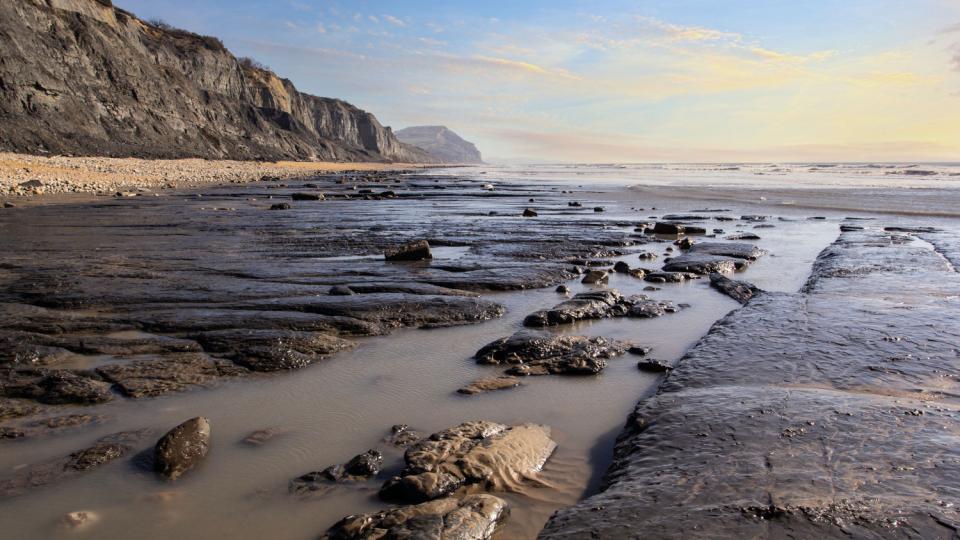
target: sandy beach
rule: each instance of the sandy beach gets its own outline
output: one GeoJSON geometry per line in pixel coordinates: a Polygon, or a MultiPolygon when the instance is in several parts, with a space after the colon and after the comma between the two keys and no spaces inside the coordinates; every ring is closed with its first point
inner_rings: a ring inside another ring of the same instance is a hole
{"type": "Polygon", "coordinates": [[[190,159],[164,160],[128,158],[41,156],[12,153],[0,153],[0,199],[14,202],[20,198],[41,195],[69,194],[73,193],[111,195],[119,193],[128,195],[149,194],[157,191],[221,183],[238,183],[259,181],[265,176],[283,179],[298,178],[324,173],[351,171],[369,172],[422,168],[422,164],[352,162],[348,163],[283,161],[272,162],[190,159]]]}

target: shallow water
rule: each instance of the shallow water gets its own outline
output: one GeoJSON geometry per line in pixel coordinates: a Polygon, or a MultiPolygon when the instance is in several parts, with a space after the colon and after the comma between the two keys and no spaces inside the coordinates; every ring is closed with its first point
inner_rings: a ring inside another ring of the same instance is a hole
{"type": "MultiPolygon", "coordinates": [[[[328,493],[301,500],[287,493],[288,480],[345,460],[371,447],[385,450],[388,471],[397,471],[402,453],[381,442],[392,424],[404,423],[429,433],[475,418],[511,423],[534,422],[550,425],[559,448],[541,473],[542,486],[526,486],[521,493],[505,494],[513,506],[510,518],[498,534],[501,538],[533,538],[553,510],[573,503],[595,488],[609,460],[614,439],[637,400],[655,391],[659,377],[637,371],[635,356],[611,360],[603,374],[593,377],[531,377],[520,388],[471,397],[455,394],[455,389],[477,378],[500,373],[498,368],[475,365],[470,356],[484,344],[518,330],[525,315],[558,303],[563,298],[550,288],[483,295],[507,306],[505,317],[480,324],[431,330],[402,330],[388,336],[357,339],[358,347],[296,372],[219,381],[213,387],[141,400],[122,400],[82,410],[107,416],[106,423],[54,436],[0,443],[0,476],[26,465],[72,452],[104,435],[127,429],[153,428],[149,442],[177,423],[199,414],[209,417],[213,427],[213,448],[204,465],[175,484],[163,484],[128,458],[59,485],[0,502],[0,521],[10,538],[80,537],[101,538],[151,538],[260,537],[314,538],[344,515],[384,508],[375,495],[381,482],[338,486],[328,493]],[[67,531],[56,523],[60,516],[74,510],[89,510],[101,515],[100,522],[82,531],[67,531]],[[258,448],[240,443],[249,432],[270,426],[284,433],[258,448]]],[[[625,340],[653,348],[652,358],[675,361],[719,318],[739,304],[709,288],[707,280],[661,285],[660,291],[644,292],[645,282],[614,273],[608,286],[625,294],[642,293],[691,307],[658,319],[610,319],[561,327],[555,331],[625,340]]],[[[801,287],[817,254],[836,238],[841,214],[827,213],[828,220],[808,221],[806,210],[786,209],[781,214],[795,221],[770,221],[774,228],[755,230],[763,239],[755,243],[771,252],[738,276],[768,290],[795,291],[801,287]]],[[[602,182],[577,196],[587,206],[602,204],[607,212],[589,219],[630,220],[702,208],[694,202],[643,198],[602,182]]],[[[465,211],[482,204],[453,200],[430,203],[434,220],[463,220],[465,211]]],[[[662,257],[653,262],[639,261],[634,253],[618,257],[634,266],[659,267],[668,243],[639,246],[632,251],[657,251],[662,257]]],[[[307,258],[302,263],[323,265],[365,260],[366,251],[357,255],[307,258]]],[[[707,228],[754,230],[752,223],[707,221],[707,228]]],[[[439,247],[438,259],[455,259],[467,253],[465,247],[439,247]]],[[[54,250],[61,240],[46,227],[34,233],[54,250]]],[[[90,227],[71,233],[78,236],[102,234],[104,228],[90,227]]],[[[291,220],[277,227],[304,228],[311,223],[291,220]]],[[[575,280],[568,283],[574,293],[589,288],[575,280]]],[[[733,205],[725,215],[738,216],[747,209],[733,205]]],[[[139,263],[137,252],[113,253],[139,263]]],[[[505,203],[521,208],[528,203],[523,199],[505,203]]],[[[568,183],[557,183],[553,189],[567,189],[568,183]]],[[[110,359],[89,358],[91,365],[110,359]]],[[[229,228],[229,218],[216,215],[229,228]]],[[[250,242],[241,235],[231,241],[250,242]]],[[[20,226],[19,234],[34,234],[20,226]]]]}

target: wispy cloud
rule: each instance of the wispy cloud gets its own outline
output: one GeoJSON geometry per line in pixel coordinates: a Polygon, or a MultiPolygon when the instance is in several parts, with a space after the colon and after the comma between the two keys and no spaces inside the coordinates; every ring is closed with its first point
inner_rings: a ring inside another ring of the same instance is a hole
{"type": "Polygon", "coordinates": [[[387,14],[385,14],[380,17],[388,22],[393,25],[399,27],[403,27],[408,26],[406,22],[394,16],[387,14]]]}

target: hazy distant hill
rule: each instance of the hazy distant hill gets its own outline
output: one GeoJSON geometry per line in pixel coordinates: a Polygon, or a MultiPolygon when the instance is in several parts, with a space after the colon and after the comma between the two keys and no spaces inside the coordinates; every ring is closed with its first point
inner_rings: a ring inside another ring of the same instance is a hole
{"type": "Polygon", "coordinates": [[[424,150],[439,161],[446,163],[482,163],[481,154],[474,144],[463,139],[445,126],[415,126],[397,130],[396,135],[402,142],[416,146],[424,150]]]}
{"type": "Polygon", "coordinates": [[[189,157],[248,159],[316,159],[350,161],[430,161],[423,151],[402,143],[371,114],[341,100],[318,97],[299,92],[292,83],[253,63],[239,61],[215,38],[179,30],[162,23],[149,23],[111,5],[111,0],[0,0],[0,150],[162,158],[189,157]]]}

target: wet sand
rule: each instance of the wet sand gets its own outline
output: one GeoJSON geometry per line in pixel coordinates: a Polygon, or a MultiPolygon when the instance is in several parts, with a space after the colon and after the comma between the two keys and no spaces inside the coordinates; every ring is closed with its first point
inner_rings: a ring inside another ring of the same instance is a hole
{"type": "MultiPolygon", "coordinates": [[[[657,216],[706,208],[713,199],[676,199],[672,193],[638,192],[603,183],[584,188],[569,182],[531,183],[493,170],[375,177],[338,184],[336,176],[292,182],[269,190],[262,182],[171,193],[169,197],[121,199],[6,210],[0,216],[4,247],[0,279],[7,322],[35,329],[46,319],[25,315],[17,305],[32,304],[54,309],[59,332],[79,333],[63,321],[95,315],[127,328],[112,328],[113,336],[167,335],[190,339],[184,325],[211,323],[230,310],[232,324],[261,324],[270,317],[294,313],[308,295],[324,306],[338,297],[326,296],[331,286],[371,283],[465,289],[505,308],[502,316],[461,326],[416,329],[423,321],[404,318],[370,336],[347,332],[341,321],[324,320],[323,332],[336,332],[357,345],[297,371],[210,379],[197,387],[142,400],[116,396],[110,403],[78,407],[45,406],[43,413],[4,424],[17,425],[70,411],[100,416],[92,425],[1,442],[0,468],[10,475],[28,465],[72,452],[111,432],[146,428],[152,431],[137,448],[144,451],[166,430],[191,416],[206,415],[213,425],[213,447],[206,463],[176,484],[164,484],[130,457],[60,484],[0,500],[0,515],[18,538],[74,535],[57,523],[65,512],[89,509],[102,517],[82,534],[118,538],[134,530],[143,538],[220,536],[314,538],[344,515],[384,508],[375,493],[386,477],[400,469],[401,452],[382,442],[392,424],[404,423],[427,434],[471,419],[549,424],[558,447],[535,483],[501,495],[513,506],[510,518],[497,530],[500,538],[534,538],[551,513],[595,492],[611,458],[615,438],[636,400],[654,395],[663,376],[638,371],[635,356],[614,357],[600,375],[584,377],[528,377],[519,388],[465,398],[454,391],[474,379],[502,372],[493,366],[479,366],[470,358],[482,345],[520,330],[525,316],[564,300],[552,287],[566,283],[572,292],[612,288],[690,306],[656,319],[612,318],[565,325],[548,331],[623,340],[653,348],[649,356],[674,364],[721,318],[740,305],[710,288],[706,279],[677,284],[653,284],[625,274],[612,274],[607,285],[582,285],[578,276],[567,273],[570,258],[604,254],[605,263],[660,268],[670,242],[634,232],[635,224],[657,216]],[[332,491],[302,500],[286,492],[289,479],[345,460],[370,448],[384,450],[387,471],[374,481],[336,486],[332,491]],[[378,254],[403,240],[429,238],[437,257],[427,264],[386,265],[378,254]],[[322,183],[328,201],[291,202],[290,210],[272,211],[269,206],[307,189],[305,183],[322,183]],[[275,427],[280,435],[257,448],[239,443],[252,430],[275,427]],[[251,320],[238,314],[263,301],[276,306],[251,320]],[[661,259],[645,263],[636,256],[654,250],[661,259]],[[520,218],[523,208],[536,207],[537,218],[520,218]],[[489,193],[481,185],[493,181],[497,188],[489,193]]],[[[732,202],[700,224],[730,232],[757,232],[762,238],[754,243],[770,252],[737,276],[772,292],[795,293],[805,284],[817,255],[835,239],[846,212],[782,208],[761,227],[738,216],[755,212],[753,204],[732,202]],[[735,221],[717,222],[715,215],[734,216],[735,221]]],[[[351,316],[376,323],[389,313],[370,313],[364,299],[399,302],[401,311],[425,295],[382,296],[383,292],[346,296],[351,316]]],[[[74,353],[54,366],[75,369],[129,362],[129,355],[74,353]]],[[[452,305],[467,310],[473,300],[457,300],[452,305]]]]}

